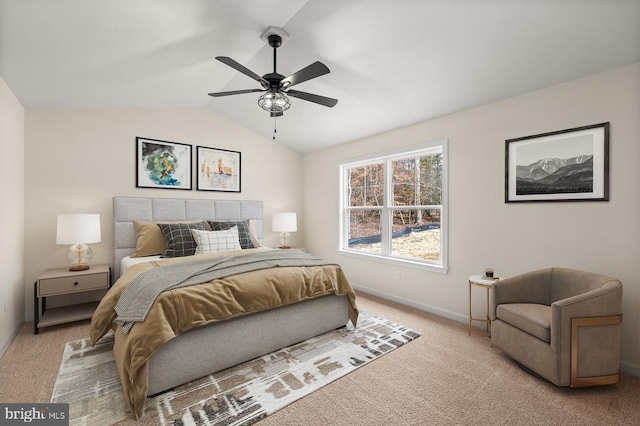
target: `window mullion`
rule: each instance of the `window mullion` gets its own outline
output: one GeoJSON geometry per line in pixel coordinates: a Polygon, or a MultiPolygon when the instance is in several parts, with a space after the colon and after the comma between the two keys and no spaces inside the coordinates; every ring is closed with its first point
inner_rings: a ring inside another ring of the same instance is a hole
{"type": "Polygon", "coordinates": [[[392,248],[391,233],[392,235],[392,216],[390,207],[392,204],[393,195],[391,174],[391,162],[385,159],[384,164],[383,172],[384,184],[384,193],[383,206],[381,214],[382,253],[390,256],[392,248]]]}

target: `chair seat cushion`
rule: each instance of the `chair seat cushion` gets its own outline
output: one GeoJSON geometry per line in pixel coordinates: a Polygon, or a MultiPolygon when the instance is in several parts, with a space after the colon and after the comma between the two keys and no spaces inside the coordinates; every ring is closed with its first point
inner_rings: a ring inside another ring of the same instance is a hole
{"type": "Polygon", "coordinates": [[[550,332],[551,306],[537,304],[515,303],[513,304],[501,304],[497,306],[496,314],[497,318],[546,342],[550,342],[550,332]]]}

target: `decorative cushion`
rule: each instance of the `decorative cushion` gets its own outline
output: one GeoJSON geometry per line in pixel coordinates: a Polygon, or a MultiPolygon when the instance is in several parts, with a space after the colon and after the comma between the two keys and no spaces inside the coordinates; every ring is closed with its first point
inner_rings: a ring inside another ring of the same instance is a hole
{"type": "Polygon", "coordinates": [[[546,342],[550,342],[550,333],[551,307],[546,305],[526,303],[515,303],[511,304],[501,304],[497,306],[496,314],[498,318],[505,322],[546,342]]]}
{"type": "Polygon", "coordinates": [[[262,245],[257,235],[256,230],[256,220],[249,220],[249,225],[250,237],[253,244],[255,248],[259,247],[263,246],[262,245]]]}
{"type": "Polygon", "coordinates": [[[239,238],[239,242],[242,249],[248,249],[257,247],[252,240],[250,225],[248,220],[232,221],[215,221],[209,220],[207,222],[210,227],[213,231],[218,231],[227,230],[233,227],[237,226],[238,230],[239,238]]]}
{"type": "Polygon", "coordinates": [[[205,226],[204,222],[199,222],[190,224],[184,223],[166,224],[160,223],[157,225],[160,229],[165,240],[166,248],[161,257],[181,257],[194,255],[197,246],[190,229],[205,230],[205,226]]]}
{"type": "Polygon", "coordinates": [[[238,228],[236,226],[224,231],[204,231],[191,229],[191,232],[197,245],[195,254],[201,254],[221,252],[236,250],[242,250],[239,241],[238,228]]]}
{"type": "Polygon", "coordinates": [[[166,250],[166,246],[164,238],[158,224],[163,223],[169,224],[174,223],[203,223],[203,220],[187,220],[183,221],[133,221],[134,228],[136,233],[136,252],[130,257],[141,257],[157,255],[161,255],[166,250]]]}

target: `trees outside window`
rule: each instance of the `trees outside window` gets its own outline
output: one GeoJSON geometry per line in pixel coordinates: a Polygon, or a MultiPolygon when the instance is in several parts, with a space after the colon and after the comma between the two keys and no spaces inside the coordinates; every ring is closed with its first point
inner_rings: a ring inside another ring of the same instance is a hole
{"type": "Polygon", "coordinates": [[[342,164],[340,168],[341,176],[341,250],[350,253],[376,256],[446,268],[446,140],[423,147],[342,164]]]}

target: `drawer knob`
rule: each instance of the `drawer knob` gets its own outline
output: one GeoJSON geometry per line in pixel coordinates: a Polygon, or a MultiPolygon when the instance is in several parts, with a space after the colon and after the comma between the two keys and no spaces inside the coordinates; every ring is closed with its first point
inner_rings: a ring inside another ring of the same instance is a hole
{"type": "Polygon", "coordinates": [[[74,286],[77,286],[79,284],[76,280],[76,282],[74,282],[74,286]]]}

